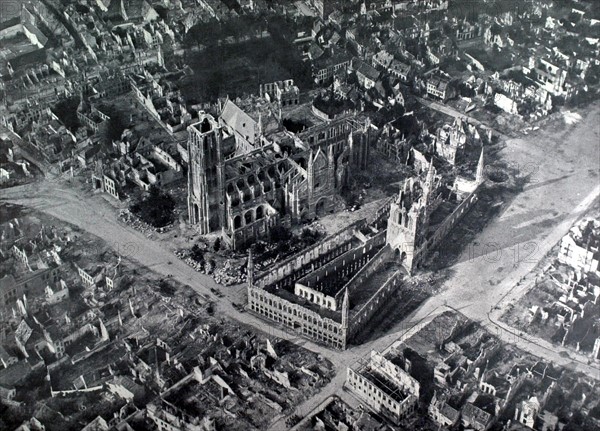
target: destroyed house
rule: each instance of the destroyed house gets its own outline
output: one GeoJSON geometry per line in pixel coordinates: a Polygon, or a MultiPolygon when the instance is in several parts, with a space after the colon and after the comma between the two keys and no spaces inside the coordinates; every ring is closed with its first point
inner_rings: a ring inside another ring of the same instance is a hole
{"type": "Polygon", "coordinates": [[[377,352],[373,350],[369,359],[366,363],[358,365],[356,368],[348,367],[346,383],[357,396],[368,404],[370,408],[386,417],[396,424],[408,415],[413,412],[419,397],[420,386],[418,382],[405,371],[377,352]]]}

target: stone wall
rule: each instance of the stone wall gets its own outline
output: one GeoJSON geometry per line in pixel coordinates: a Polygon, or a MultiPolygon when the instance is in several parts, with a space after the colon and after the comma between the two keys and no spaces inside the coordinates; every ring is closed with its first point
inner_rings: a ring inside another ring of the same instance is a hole
{"type": "Polygon", "coordinates": [[[408,254],[412,252],[412,259],[407,259],[402,263],[409,273],[415,268],[423,262],[429,252],[437,246],[456,225],[468,212],[478,199],[478,187],[464,199],[459,204],[453,212],[448,216],[444,220],[437,228],[433,235],[429,238],[416,250],[411,244],[404,244],[401,250],[408,254]],[[407,262],[412,262],[411,267],[407,266],[407,262]]]}
{"type": "Polygon", "coordinates": [[[278,296],[267,292],[257,287],[252,286],[248,286],[248,294],[249,310],[268,319],[282,324],[292,329],[303,336],[337,349],[345,349],[346,345],[346,332],[342,327],[341,323],[329,318],[321,316],[319,313],[308,309],[299,304],[293,303],[278,296]]]}
{"type": "MultiPolygon", "coordinates": [[[[366,279],[376,271],[385,260],[392,256],[392,251],[390,247],[383,247],[351,278],[345,286],[351,296],[354,291],[363,284],[366,279]]],[[[385,244],[386,240],[386,232],[382,231],[372,238],[374,247],[385,244]]],[[[336,300],[340,300],[344,290],[340,290],[336,295],[336,300]]]]}
{"type": "MultiPolygon", "coordinates": [[[[354,236],[354,230],[360,228],[366,224],[365,220],[360,220],[326,238],[322,241],[288,258],[274,267],[257,275],[255,281],[258,286],[263,287],[274,284],[295,273],[305,274],[312,270],[310,266],[311,263],[327,253],[333,252],[339,255],[349,249],[349,243],[354,236]],[[348,242],[348,246],[344,245],[348,242]]],[[[285,283],[280,284],[285,285],[285,283]]]]}
{"type": "Polygon", "coordinates": [[[437,246],[465,215],[478,200],[477,190],[467,196],[450,215],[446,217],[442,223],[438,227],[433,235],[415,252],[414,261],[415,266],[424,260],[427,255],[427,253],[437,246]]]}
{"type": "MultiPolygon", "coordinates": [[[[310,289],[317,285],[319,281],[335,273],[343,275],[347,271],[357,270],[361,271],[364,266],[368,265],[367,255],[379,246],[382,246],[385,242],[385,233],[382,232],[368,239],[364,243],[348,251],[317,269],[311,272],[306,276],[298,281],[306,286],[310,289]]],[[[338,292],[335,296],[338,298],[338,292]]]]}
{"type": "Polygon", "coordinates": [[[358,397],[364,401],[374,410],[387,417],[394,423],[398,424],[401,419],[412,412],[417,401],[415,396],[409,395],[402,400],[396,400],[380,389],[360,373],[355,371],[348,367],[347,374],[346,383],[349,387],[358,397]]]}
{"type": "MultiPolygon", "coordinates": [[[[350,338],[356,334],[384,304],[388,298],[395,294],[401,283],[402,275],[402,271],[397,271],[386,281],[370,299],[367,303],[366,303],[351,317],[348,332],[348,338],[350,338]]],[[[386,244],[385,249],[391,250],[386,244]]]]}

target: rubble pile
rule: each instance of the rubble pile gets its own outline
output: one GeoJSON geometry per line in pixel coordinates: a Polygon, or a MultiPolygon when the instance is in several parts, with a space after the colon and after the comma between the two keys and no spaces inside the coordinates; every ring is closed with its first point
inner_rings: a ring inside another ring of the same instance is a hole
{"type": "Polygon", "coordinates": [[[212,276],[215,282],[225,286],[229,286],[244,283],[246,280],[246,275],[241,263],[236,263],[229,260],[224,261],[223,267],[219,265],[211,259],[201,263],[195,260],[190,256],[189,252],[178,250],[174,252],[177,257],[193,268],[198,272],[212,276]]]}
{"type": "Polygon", "coordinates": [[[126,224],[143,233],[147,235],[147,236],[153,232],[159,233],[163,233],[167,232],[172,228],[172,224],[167,226],[156,228],[145,222],[135,215],[128,209],[122,209],[119,213],[119,219],[126,224]]]}
{"type": "Polygon", "coordinates": [[[246,280],[246,274],[241,267],[241,265],[233,264],[228,259],[223,266],[216,269],[213,274],[213,277],[216,283],[228,286],[244,283],[246,280]]]}
{"type": "Polygon", "coordinates": [[[196,261],[186,253],[180,250],[178,250],[173,253],[177,256],[177,257],[193,268],[198,272],[204,273],[207,274],[205,266],[200,263],[196,261]]]}

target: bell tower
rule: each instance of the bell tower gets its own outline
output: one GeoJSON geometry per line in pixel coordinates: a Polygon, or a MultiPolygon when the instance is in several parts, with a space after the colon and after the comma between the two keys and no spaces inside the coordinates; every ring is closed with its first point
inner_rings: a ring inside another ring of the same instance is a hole
{"type": "Polygon", "coordinates": [[[190,224],[196,225],[200,234],[205,234],[215,230],[223,225],[223,216],[220,212],[220,203],[225,198],[219,194],[222,189],[219,185],[222,172],[222,130],[211,116],[207,115],[199,122],[188,126],[188,157],[189,161],[188,178],[188,212],[190,224]]]}
{"type": "Polygon", "coordinates": [[[432,160],[429,166],[427,175],[423,185],[419,177],[406,179],[396,199],[391,205],[387,228],[386,241],[392,249],[397,251],[405,269],[411,274],[419,260],[419,250],[426,240],[430,214],[435,205],[434,197],[438,184],[432,160]]]}

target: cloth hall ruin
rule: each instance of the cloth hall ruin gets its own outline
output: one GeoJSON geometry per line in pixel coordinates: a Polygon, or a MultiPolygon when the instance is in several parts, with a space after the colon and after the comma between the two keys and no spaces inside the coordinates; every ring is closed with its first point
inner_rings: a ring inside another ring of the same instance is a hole
{"type": "Polygon", "coordinates": [[[352,340],[387,302],[392,300],[405,281],[469,210],[478,199],[478,194],[483,183],[484,154],[482,150],[474,179],[456,177],[450,182],[437,173],[432,159],[427,167],[405,181],[398,195],[389,200],[368,219],[360,220],[262,273],[254,274],[251,255],[249,259],[247,293],[249,310],[263,317],[293,330],[308,338],[337,349],[345,349],[352,340]]]}

